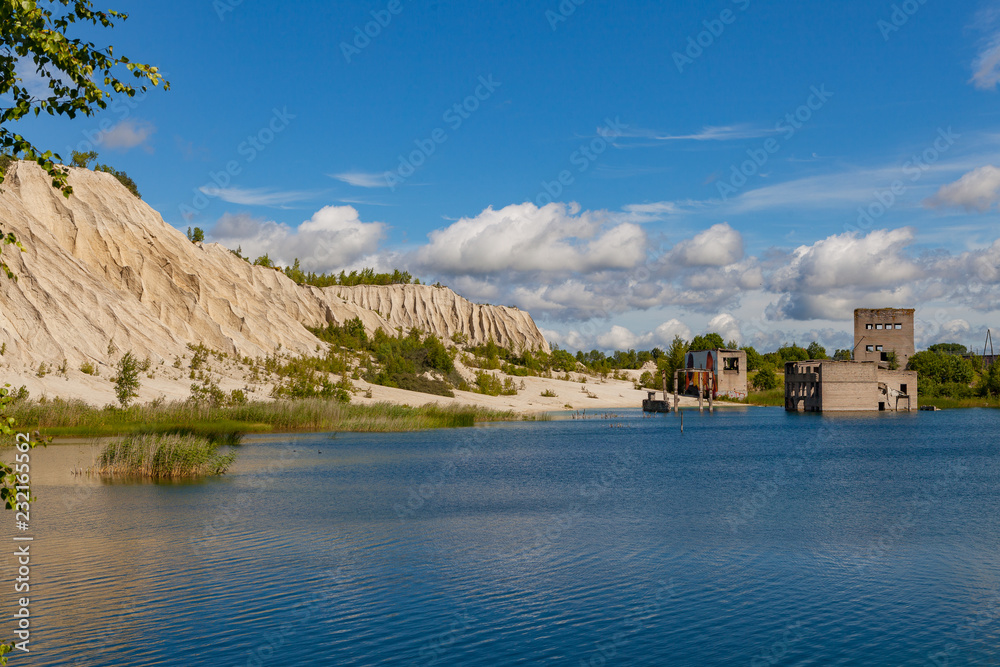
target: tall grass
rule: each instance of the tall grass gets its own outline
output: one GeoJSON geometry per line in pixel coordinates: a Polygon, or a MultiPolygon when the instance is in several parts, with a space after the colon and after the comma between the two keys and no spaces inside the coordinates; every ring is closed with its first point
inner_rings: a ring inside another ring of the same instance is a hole
{"type": "Polygon", "coordinates": [[[494,411],[483,408],[464,406],[439,407],[434,404],[416,408],[385,403],[366,405],[346,404],[330,400],[314,399],[257,402],[231,406],[216,406],[188,401],[159,404],[133,405],[126,409],[92,407],[83,402],[57,399],[43,402],[21,400],[10,407],[8,412],[23,429],[38,429],[51,436],[105,436],[144,433],[181,433],[208,436],[236,432],[348,431],[357,432],[389,432],[444,428],[467,427],[483,421],[512,421],[522,418],[517,413],[494,411]]]}
{"type": "Polygon", "coordinates": [[[116,439],[105,446],[96,464],[90,471],[101,476],[140,477],[156,479],[185,478],[223,474],[235,459],[235,453],[223,454],[218,453],[219,444],[205,437],[194,435],[164,434],[142,434],[116,439]]]}

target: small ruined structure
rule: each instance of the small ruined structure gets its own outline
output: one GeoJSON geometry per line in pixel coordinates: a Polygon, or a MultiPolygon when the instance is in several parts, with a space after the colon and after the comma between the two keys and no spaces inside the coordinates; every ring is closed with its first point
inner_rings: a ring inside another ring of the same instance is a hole
{"type": "Polygon", "coordinates": [[[874,361],[859,362],[824,360],[785,362],[785,407],[786,411],[811,412],[859,411],[909,411],[918,409],[917,373],[913,371],[890,370],[874,361]]]}
{"type": "Polygon", "coordinates": [[[682,391],[686,394],[692,387],[707,390],[703,393],[710,393],[713,398],[720,396],[739,399],[746,398],[748,389],[747,376],[747,361],[746,352],[742,350],[732,350],[720,349],[718,350],[692,351],[688,353],[682,391]],[[708,371],[708,373],[700,373],[696,371],[708,371]]]}
{"type": "Polygon", "coordinates": [[[854,339],[853,360],[860,362],[870,361],[879,362],[889,362],[889,353],[895,351],[899,368],[905,368],[910,357],[915,353],[914,336],[914,309],[887,308],[877,309],[855,309],[854,314],[854,339]]]}

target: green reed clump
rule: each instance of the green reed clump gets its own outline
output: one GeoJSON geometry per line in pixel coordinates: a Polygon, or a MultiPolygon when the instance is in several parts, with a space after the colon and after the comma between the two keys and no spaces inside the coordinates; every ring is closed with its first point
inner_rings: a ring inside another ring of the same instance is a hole
{"type": "Polygon", "coordinates": [[[96,464],[90,471],[103,476],[139,477],[157,479],[186,478],[224,474],[235,459],[235,453],[222,454],[218,452],[220,444],[202,436],[187,434],[138,434],[116,439],[105,446],[96,464]]]}

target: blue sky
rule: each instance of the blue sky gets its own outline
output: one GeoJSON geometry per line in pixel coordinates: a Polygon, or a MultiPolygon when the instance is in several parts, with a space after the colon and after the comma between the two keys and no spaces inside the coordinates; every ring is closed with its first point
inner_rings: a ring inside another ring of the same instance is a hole
{"type": "Polygon", "coordinates": [[[762,348],[817,339],[831,347],[849,347],[853,307],[918,307],[918,344],[945,340],[980,345],[987,327],[1000,328],[1000,96],[1000,3],[926,0],[817,3],[722,0],[709,2],[564,0],[490,3],[408,1],[267,3],[256,0],[180,1],[172,3],[119,3],[131,18],[97,40],[167,73],[172,87],[89,119],[24,121],[20,130],[36,143],[62,152],[93,147],[136,180],[145,200],[176,227],[201,226],[210,240],[321,271],[368,266],[405,268],[424,279],[440,280],[471,299],[528,309],[552,341],[569,348],[650,347],[711,329],[762,348]]]}

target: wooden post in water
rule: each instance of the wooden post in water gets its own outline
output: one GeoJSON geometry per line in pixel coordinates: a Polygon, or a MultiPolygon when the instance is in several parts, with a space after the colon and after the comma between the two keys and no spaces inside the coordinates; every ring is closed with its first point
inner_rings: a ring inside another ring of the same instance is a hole
{"type": "Polygon", "coordinates": [[[698,389],[699,407],[699,412],[704,412],[704,407],[703,403],[704,401],[704,384],[703,380],[704,376],[704,372],[699,372],[699,385],[698,389]]]}
{"type": "Polygon", "coordinates": [[[707,377],[707,388],[709,412],[714,414],[714,380],[709,373],[707,377]]]}

